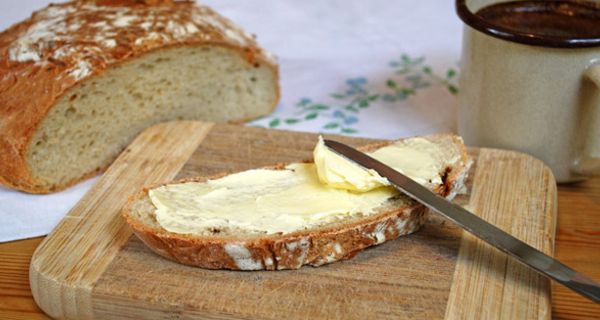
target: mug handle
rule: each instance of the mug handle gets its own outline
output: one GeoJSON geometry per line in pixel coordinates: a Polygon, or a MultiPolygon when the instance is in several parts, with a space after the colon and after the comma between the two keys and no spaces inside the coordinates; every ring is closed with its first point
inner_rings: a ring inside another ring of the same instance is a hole
{"type": "MultiPolygon", "coordinates": [[[[575,164],[575,172],[585,175],[589,175],[600,174],[600,105],[592,106],[590,117],[588,119],[587,132],[583,133],[586,135],[581,151],[581,155],[575,164]]],[[[600,90],[600,60],[596,61],[585,70],[584,76],[595,84],[596,89],[600,90]]]]}

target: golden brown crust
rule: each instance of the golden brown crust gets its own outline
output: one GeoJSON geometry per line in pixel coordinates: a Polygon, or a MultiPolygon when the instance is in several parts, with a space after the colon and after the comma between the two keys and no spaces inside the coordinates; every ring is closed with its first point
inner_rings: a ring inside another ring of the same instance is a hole
{"type": "Polygon", "coordinates": [[[154,6],[167,5],[173,5],[175,0],[79,0],[95,4],[99,6],[120,6],[127,5],[131,6],[136,5],[150,5],[154,6]]]}
{"type": "MultiPolygon", "coordinates": [[[[197,236],[172,233],[162,228],[158,228],[143,223],[134,216],[132,209],[135,203],[147,197],[148,190],[166,184],[162,183],[146,187],[130,198],[122,211],[123,217],[140,239],[157,254],[183,264],[211,269],[254,270],[273,270],[296,269],[305,264],[318,266],[340,260],[351,258],[364,248],[381,243],[418,230],[424,222],[425,207],[414,202],[404,206],[345,223],[286,234],[260,235],[197,236]]],[[[442,185],[433,191],[443,196],[451,196],[462,184],[471,165],[466,149],[458,136],[441,134],[425,137],[431,140],[447,140],[459,148],[459,160],[447,169],[442,185]]],[[[190,178],[168,183],[201,182],[222,177],[231,173],[224,173],[213,176],[190,178]]],[[[372,151],[394,142],[390,141],[363,146],[359,149],[363,151],[372,151]]],[[[285,167],[285,162],[265,168],[279,170],[285,167]]]]}
{"type": "Polygon", "coordinates": [[[313,231],[299,232],[283,235],[276,235],[243,239],[227,238],[191,237],[153,230],[134,220],[128,214],[125,217],[135,233],[148,247],[161,256],[183,264],[211,269],[252,270],[274,270],[297,269],[306,264],[314,266],[318,266],[354,257],[357,253],[367,247],[382,243],[416,231],[420,228],[424,221],[425,208],[420,205],[413,205],[370,217],[352,224],[313,231]]]}
{"type": "MultiPolygon", "coordinates": [[[[237,52],[251,64],[265,64],[272,70],[278,84],[278,69],[273,57],[259,47],[253,37],[207,7],[195,5],[193,1],[170,1],[158,0],[136,1],[113,0],[107,1],[77,1],[51,5],[32,14],[31,18],[15,25],[0,34],[0,183],[12,188],[34,193],[46,193],[60,190],[81,180],[71,181],[68,185],[52,186],[41,186],[30,174],[26,161],[27,149],[33,134],[48,112],[61,97],[74,87],[114,66],[145,54],[177,46],[201,46],[226,47],[237,52]]],[[[277,87],[277,98],[271,109],[275,107],[280,92],[277,87]]]]}

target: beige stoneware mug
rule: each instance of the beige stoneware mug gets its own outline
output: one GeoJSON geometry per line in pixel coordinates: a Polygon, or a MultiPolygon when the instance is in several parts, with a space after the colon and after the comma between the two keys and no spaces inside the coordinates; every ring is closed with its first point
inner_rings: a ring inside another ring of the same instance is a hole
{"type": "MultiPolygon", "coordinates": [[[[552,170],[557,182],[569,182],[581,180],[590,175],[600,172],[600,34],[579,36],[556,36],[538,35],[528,30],[521,32],[499,26],[482,17],[482,8],[494,5],[508,5],[501,1],[471,0],[456,0],[457,13],[465,23],[459,97],[458,130],[468,145],[518,150],[532,155],[544,161],[552,170]]],[[[591,22],[596,21],[600,28],[600,20],[594,20],[594,13],[600,15],[600,6],[596,2],[583,3],[587,8],[591,22]]],[[[553,1],[557,10],[569,9],[568,5],[561,7],[560,1],[553,1]]],[[[573,27],[593,32],[581,26],[573,27]]],[[[508,18],[520,19],[514,14],[508,18]]],[[[523,21],[514,20],[517,25],[523,21]]]]}

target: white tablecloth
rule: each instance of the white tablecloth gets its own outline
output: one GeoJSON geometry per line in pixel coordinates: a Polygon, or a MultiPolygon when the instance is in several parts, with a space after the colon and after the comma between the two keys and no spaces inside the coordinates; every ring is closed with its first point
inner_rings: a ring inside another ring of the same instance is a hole
{"type": "MultiPolygon", "coordinates": [[[[213,0],[204,2],[256,35],[262,46],[277,55],[280,63],[282,94],[281,102],[273,114],[248,125],[305,131],[335,133],[382,138],[393,138],[438,132],[454,131],[457,75],[463,26],[454,13],[453,0],[395,1],[363,1],[359,0],[305,1],[284,0],[276,1],[258,1],[213,0]]],[[[0,187],[0,242],[37,236],[47,234],[95,182],[97,178],[82,183],[65,191],[50,195],[29,195],[0,187]]],[[[49,1],[34,0],[0,1],[0,28],[2,29],[29,16],[32,10],[45,6],[49,1]]]]}

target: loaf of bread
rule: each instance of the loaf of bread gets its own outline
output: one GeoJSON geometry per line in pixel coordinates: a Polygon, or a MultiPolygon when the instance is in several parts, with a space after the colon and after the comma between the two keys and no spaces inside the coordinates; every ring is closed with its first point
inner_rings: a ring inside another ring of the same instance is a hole
{"type": "Polygon", "coordinates": [[[209,8],[197,5],[192,1],[150,0],[96,0],[52,4],[0,34],[0,183],[12,188],[34,193],[45,193],[60,190],[105,169],[132,139],[143,129],[159,122],[182,119],[195,119],[219,122],[248,120],[270,113],[279,99],[278,70],[274,57],[259,47],[253,37],[209,8]]]}
{"type": "MultiPolygon", "coordinates": [[[[355,256],[359,251],[416,231],[424,222],[425,207],[397,191],[370,212],[358,212],[331,219],[316,220],[309,219],[288,231],[271,232],[252,229],[246,220],[234,225],[230,216],[224,211],[219,211],[218,197],[229,188],[214,183],[239,174],[231,175],[223,174],[211,177],[202,177],[177,181],[145,188],[131,198],[123,210],[123,216],[136,234],[146,245],[159,255],[183,264],[213,269],[254,270],[271,270],[296,269],[304,265],[319,266],[355,256]],[[169,224],[177,229],[186,228],[194,232],[173,230],[169,231],[158,215],[158,209],[150,192],[171,185],[167,192],[176,201],[182,203],[187,225],[169,224]],[[211,203],[199,204],[198,199],[188,198],[183,194],[174,194],[181,185],[195,183],[201,187],[212,183],[215,188],[208,192],[205,200],[211,203]],[[194,206],[217,210],[213,216],[203,216],[194,206]],[[203,224],[197,223],[205,217],[203,224]]],[[[451,199],[463,185],[471,163],[461,139],[453,135],[434,135],[425,137],[364,146],[362,151],[372,152],[393,144],[402,146],[409,145],[418,139],[425,139],[436,149],[429,153],[436,158],[435,178],[420,182],[434,192],[451,199]]],[[[279,220],[289,222],[297,217],[289,218],[281,207],[275,207],[272,215],[264,215],[267,222],[279,220]]],[[[295,197],[297,206],[310,206],[308,199],[293,189],[287,193],[295,197]]],[[[232,197],[242,197],[251,186],[243,184],[235,196],[222,198],[221,203],[235,202],[232,197]]],[[[273,189],[272,185],[257,193],[256,203],[264,203],[273,189]]],[[[298,170],[282,164],[267,168],[267,170],[298,170]]],[[[248,211],[239,213],[243,217],[263,213],[248,211]]],[[[270,202],[275,204],[282,203],[279,198],[270,202]]],[[[327,193],[322,199],[331,199],[327,193]]]]}

